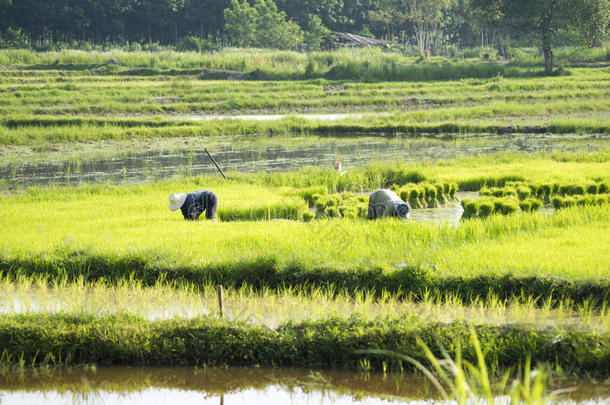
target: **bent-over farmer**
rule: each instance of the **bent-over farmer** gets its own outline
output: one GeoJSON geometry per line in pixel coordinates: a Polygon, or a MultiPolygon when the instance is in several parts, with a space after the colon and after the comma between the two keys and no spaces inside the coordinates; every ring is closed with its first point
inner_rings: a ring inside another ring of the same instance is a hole
{"type": "Polygon", "coordinates": [[[215,213],[217,206],[217,196],[212,191],[206,190],[199,190],[187,194],[183,193],[177,193],[169,195],[169,210],[174,211],[181,209],[183,216],[185,220],[197,220],[204,211],[207,219],[215,221],[215,213]]]}
{"type": "Polygon", "coordinates": [[[404,202],[394,191],[386,189],[381,189],[371,194],[369,198],[368,219],[375,219],[383,217],[397,217],[403,219],[409,219],[411,208],[408,203],[404,202]]]}

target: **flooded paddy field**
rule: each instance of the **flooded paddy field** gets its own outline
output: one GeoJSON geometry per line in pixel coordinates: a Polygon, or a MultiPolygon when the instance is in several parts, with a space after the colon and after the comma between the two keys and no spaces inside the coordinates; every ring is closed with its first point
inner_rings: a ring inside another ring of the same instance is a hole
{"type": "Polygon", "coordinates": [[[5,188],[50,185],[74,185],[92,183],[140,183],[162,179],[218,173],[204,149],[208,149],[222,168],[228,173],[277,172],[293,171],[306,166],[332,167],[335,162],[340,162],[343,172],[376,161],[432,162],[443,159],[452,159],[506,152],[541,153],[548,152],[592,152],[610,149],[610,143],[605,136],[585,136],[519,135],[503,135],[464,137],[447,136],[407,137],[395,136],[374,138],[301,136],[231,136],[203,138],[186,138],[121,142],[104,142],[64,145],[60,144],[40,150],[21,147],[0,147],[3,158],[0,168],[0,176],[5,188]]]}
{"type": "MultiPolygon", "coordinates": [[[[103,367],[95,369],[26,370],[21,373],[0,373],[0,403],[39,404],[126,404],[137,403],[160,404],[261,404],[381,404],[451,404],[455,402],[442,400],[431,384],[423,377],[410,374],[385,374],[331,370],[247,368],[213,369],[172,368],[103,367]]],[[[550,390],[564,393],[556,397],[553,403],[572,404],[600,404],[610,398],[610,383],[606,381],[564,379],[551,385],[550,390]]],[[[497,397],[496,404],[508,403],[508,397],[497,397]]]]}
{"type": "MultiPolygon", "coordinates": [[[[250,285],[238,289],[230,288],[224,290],[223,315],[225,319],[275,329],[288,322],[318,321],[330,318],[348,318],[355,316],[365,319],[372,319],[390,314],[401,317],[416,317],[436,322],[449,323],[459,320],[466,320],[475,324],[498,325],[512,324],[529,325],[533,327],[568,327],[605,333],[610,332],[610,314],[607,308],[596,308],[593,300],[579,304],[566,300],[524,301],[517,298],[502,300],[492,297],[464,303],[457,297],[448,294],[444,296],[432,295],[419,300],[404,298],[390,294],[377,298],[372,292],[334,294],[321,289],[314,291],[283,289],[255,292],[250,285]]],[[[14,283],[5,278],[0,284],[0,314],[95,315],[107,316],[125,313],[133,314],[151,321],[219,315],[216,286],[208,285],[193,289],[163,285],[145,287],[137,283],[114,286],[101,283],[50,283],[44,279],[21,279],[14,283]]]]}
{"type": "MultiPolygon", "coordinates": [[[[429,380],[361,352],[377,348],[405,354],[433,366],[425,345],[441,360],[440,346],[474,364],[488,364],[493,379],[505,372],[538,385],[539,393],[558,394],[556,402],[587,404],[610,402],[610,330],[609,305],[610,141],[607,67],[574,68],[564,77],[482,75],[459,80],[373,82],[288,79],[289,73],[255,81],[208,80],[200,75],[200,55],[188,56],[192,71],[166,75],[183,55],[163,56],[163,68],[138,73],[154,55],[119,54],[120,65],[100,75],[109,56],[92,52],[79,54],[28,55],[29,63],[8,58],[0,83],[0,226],[5,231],[0,239],[0,403],[120,403],[385,404],[391,403],[448,404],[429,380]],[[218,221],[186,221],[166,206],[169,193],[210,188],[219,195],[218,221]],[[410,220],[366,220],[367,192],[391,187],[414,206],[410,220]],[[204,149],[208,150],[232,180],[223,181],[204,149]],[[225,293],[220,317],[217,286],[225,293]]],[[[496,397],[495,403],[509,403],[508,397],[496,397]]],[[[246,63],[258,60],[248,53],[246,63]]]]}

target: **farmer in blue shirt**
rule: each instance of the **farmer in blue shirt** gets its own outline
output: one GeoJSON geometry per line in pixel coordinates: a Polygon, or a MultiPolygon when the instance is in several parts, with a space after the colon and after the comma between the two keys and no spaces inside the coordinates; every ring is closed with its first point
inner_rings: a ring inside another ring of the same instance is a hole
{"type": "Polygon", "coordinates": [[[183,216],[185,220],[197,220],[204,211],[207,219],[215,221],[215,213],[217,206],[217,196],[212,191],[206,190],[199,190],[187,194],[183,193],[177,193],[169,196],[169,210],[174,211],[181,209],[183,216]]]}
{"type": "Polygon", "coordinates": [[[403,219],[408,219],[410,216],[411,209],[410,205],[401,199],[394,191],[386,189],[382,189],[372,193],[369,197],[369,202],[368,219],[375,219],[385,217],[397,217],[403,219]]]}

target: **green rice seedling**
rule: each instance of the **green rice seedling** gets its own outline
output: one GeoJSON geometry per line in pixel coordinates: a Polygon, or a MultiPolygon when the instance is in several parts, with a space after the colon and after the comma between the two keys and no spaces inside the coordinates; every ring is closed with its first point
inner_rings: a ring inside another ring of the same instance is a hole
{"type": "Polygon", "coordinates": [[[554,209],[558,210],[564,207],[564,198],[559,196],[556,196],[552,198],[551,203],[554,209]]]}
{"type": "Polygon", "coordinates": [[[558,194],[559,192],[560,185],[556,183],[553,183],[551,186],[551,190],[549,194],[549,196],[558,194]]]}
{"type": "Polygon", "coordinates": [[[478,206],[478,216],[484,218],[488,217],[494,213],[494,204],[490,201],[481,201],[478,206]]]}
{"type": "Polygon", "coordinates": [[[531,212],[535,212],[539,210],[541,208],[542,204],[542,203],[540,200],[536,199],[532,199],[530,200],[531,206],[530,204],[531,210],[531,212]]]}
{"type": "Polygon", "coordinates": [[[461,204],[464,210],[464,212],[462,216],[462,218],[472,218],[476,216],[478,211],[478,202],[473,199],[465,198],[461,200],[461,204]]]}
{"type": "Polygon", "coordinates": [[[509,215],[515,213],[519,208],[519,204],[518,200],[511,198],[508,198],[501,200],[499,212],[503,215],[509,215]]]}
{"type": "Polygon", "coordinates": [[[519,207],[522,212],[530,212],[534,211],[532,209],[531,199],[527,199],[519,202],[519,207]]]}
{"type": "Polygon", "coordinates": [[[543,201],[547,201],[548,200],[552,190],[552,185],[547,183],[544,183],[546,184],[542,184],[538,189],[538,192],[537,197],[543,201]]]}
{"type": "Polygon", "coordinates": [[[568,193],[570,195],[581,195],[585,194],[585,188],[584,186],[579,184],[574,184],[576,185],[570,185],[568,193]]]}
{"type": "Polygon", "coordinates": [[[568,185],[560,185],[559,189],[558,194],[564,196],[568,195],[570,188],[570,186],[568,185]]]}
{"type": "Polygon", "coordinates": [[[531,189],[528,187],[523,186],[519,186],[518,188],[517,186],[516,192],[519,199],[520,200],[524,200],[529,197],[531,193],[531,189]]]}
{"type": "Polygon", "coordinates": [[[321,196],[327,194],[327,189],[323,186],[315,186],[300,190],[298,193],[308,204],[310,208],[314,207],[316,198],[313,196],[321,196]]]}
{"type": "Polygon", "coordinates": [[[600,183],[598,189],[598,193],[601,194],[605,194],[610,192],[610,185],[607,183],[600,183]]]}
{"type": "Polygon", "coordinates": [[[598,194],[599,184],[593,183],[586,185],[586,193],[589,194],[598,194]]]}

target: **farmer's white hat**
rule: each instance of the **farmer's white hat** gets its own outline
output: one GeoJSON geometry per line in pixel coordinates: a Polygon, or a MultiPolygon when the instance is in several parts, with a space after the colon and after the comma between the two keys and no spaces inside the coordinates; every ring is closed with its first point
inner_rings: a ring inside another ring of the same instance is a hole
{"type": "Polygon", "coordinates": [[[169,208],[171,211],[175,211],[181,208],[183,205],[187,196],[185,193],[174,193],[176,194],[171,194],[169,197],[169,208]]]}

